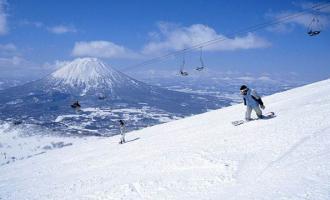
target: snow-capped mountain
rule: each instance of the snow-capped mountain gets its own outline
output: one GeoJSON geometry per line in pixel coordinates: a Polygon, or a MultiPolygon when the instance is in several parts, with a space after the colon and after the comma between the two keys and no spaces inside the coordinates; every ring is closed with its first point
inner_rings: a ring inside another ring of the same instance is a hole
{"type": "Polygon", "coordinates": [[[113,98],[113,96],[120,92],[121,89],[126,89],[133,88],[137,89],[145,86],[146,85],[133,79],[127,76],[120,72],[115,70],[100,60],[96,58],[78,58],[46,77],[48,84],[62,91],[66,91],[70,92],[75,91],[79,91],[81,96],[88,94],[94,94],[95,91],[104,92],[111,92],[107,94],[113,98]]]}
{"type": "Polygon", "coordinates": [[[114,69],[100,60],[95,58],[78,58],[59,69],[53,73],[37,81],[31,82],[24,85],[4,90],[0,92],[0,119],[5,120],[13,120],[24,121],[43,124],[49,126],[77,129],[83,131],[106,132],[110,129],[117,129],[115,121],[119,119],[124,119],[130,121],[128,124],[133,128],[143,127],[184,116],[203,112],[207,110],[229,105],[229,101],[210,97],[211,96],[189,94],[165,89],[138,81],[114,69]],[[77,100],[81,103],[82,108],[80,112],[71,109],[70,105],[77,100]]]}
{"type": "Polygon", "coordinates": [[[123,81],[121,75],[116,71],[106,67],[104,63],[100,62],[97,58],[86,58],[84,59],[77,59],[56,71],[50,75],[49,79],[56,81],[55,85],[70,86],[72,89],[77,87],[86,89],[86,91],[93,88],[107,87],[111,88],[116,82],[123,81]]]}
{"type": "Polygon", "coordinates": [[[112,199],[139,200],[146,199],[179,200],[290,200],[328,200],[330,188],[330,119],[330,79],[265,97],[266,112],[272,111],[276,113],[276,117],[271,119],[255,120],[236,127],[230,121],[243,119],[245,108],[242,104],[232,106],[187,118],[127,133],[127,144],[118,145],[119,137],[102,138],[98,137],[80,138],[74,139],[65,137],[59,138],[45,137],[12,139],[3,133],[0,125],[0,140],[2,144],[1,152],[7,152],[6,164],[0,167],[0,198],[5,199],[112,199]],[[14,151],[13,148],[22,149],[31,149],[31,153],[25,154],[21,151],[14,151]],[[37,148],[31,148],[32,143],[37,148]]]}

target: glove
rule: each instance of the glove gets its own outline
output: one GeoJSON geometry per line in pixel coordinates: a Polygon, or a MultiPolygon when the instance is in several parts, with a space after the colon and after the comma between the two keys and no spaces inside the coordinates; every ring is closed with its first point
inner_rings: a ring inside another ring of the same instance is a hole
{"type": "Polygon", "coordinates": [[[264,105],[260,105],[261,110],[262,109],[265,109],[265,106],[264,105]]]}

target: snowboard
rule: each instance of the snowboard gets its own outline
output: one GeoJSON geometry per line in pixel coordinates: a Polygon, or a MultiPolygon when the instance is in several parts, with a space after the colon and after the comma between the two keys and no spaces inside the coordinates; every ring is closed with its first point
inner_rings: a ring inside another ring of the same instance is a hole
{"type": "Polygon", "coordinates": [[[273,112],[268,112],[270,113],[263,114],[263,118],[261,118],[251,119],[250,121],[242,120],[233,121],[232,123],[234,126],[238,126],[251,121],[257,120],[261,120],[270,119],[276,117],[275,113],[273,112]]]}

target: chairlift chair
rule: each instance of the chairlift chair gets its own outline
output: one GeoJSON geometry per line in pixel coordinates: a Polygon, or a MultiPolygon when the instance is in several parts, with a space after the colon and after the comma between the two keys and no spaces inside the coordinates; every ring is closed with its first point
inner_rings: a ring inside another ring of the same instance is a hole
{"type": "Polygon", "coordinates": [[[204,66],[200,66],[202,67],[198,67],[194,70],[201,71],[204,69],[204,66]]]}
{"type": "Polygon", "coordinates": [[[322,30],[322,25],[317,16],[315,15],[312,20],[308,27],[307,35],[308,34],[310,36],[315,36],[320,34],[322,30]]]}
{"type": "Polygon", "coordinates": [[[180,69],[180,75],[183,76],[187,76],[190,74],[186,71],[184,71],[185,63],[185,55],[183,52],[183,58],[182,63],[180,69]]]}
{"type": "Polygon", "coordinates": [[[201,71],[205,68],[205,67],[202,54],[202,47],[200,47],[200,66],[199,66],[194,70],[201,71]]]}

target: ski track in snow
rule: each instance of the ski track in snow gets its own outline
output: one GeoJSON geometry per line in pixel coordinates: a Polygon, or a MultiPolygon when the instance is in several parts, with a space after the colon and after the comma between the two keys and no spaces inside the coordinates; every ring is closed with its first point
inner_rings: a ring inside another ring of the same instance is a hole
{"type": "Polygon", "coordinates": [[[43,154],[0,167],[0,199],[126,199],[156,200],[171,199],[222,199],[231,200],[244,199],[271,200],[275,199],[286,200],[325,200],[330,198],[330,122],[328,118],[330,114],[330,80],[327,80],[263,98],[267,107],[265,112],[274,111],[278,117],[268,120],[257,120],[235,127],[230,122],[242,118],[245,108],[241,104],[133,132],[127,133],[128,144],[118,145],[119,137],[103,138],[92,137],[75,141],[74,145],[49,151],[43,154]]]}
{"type": "MultiPolygon", "coordinates": [[[[280,164],[281,161],[287,160],[288,157],[293,153],[300,147],[306,143],[310,140],[316,137],[318,137],[322,136],[322,134],[326,133],[330,133],[330,127],[326,127],[328,128],[323,129],[320,131],[318,131],[309,136],[304,137],[302,138],[292,146],[285,153],[275,160],[269,163],[269,164],[263,171],[263,172],[272,167],[276,165],[280,164]]],[[[329,153],[330,151],[330,150],[328,151],[329,153]]]]}

